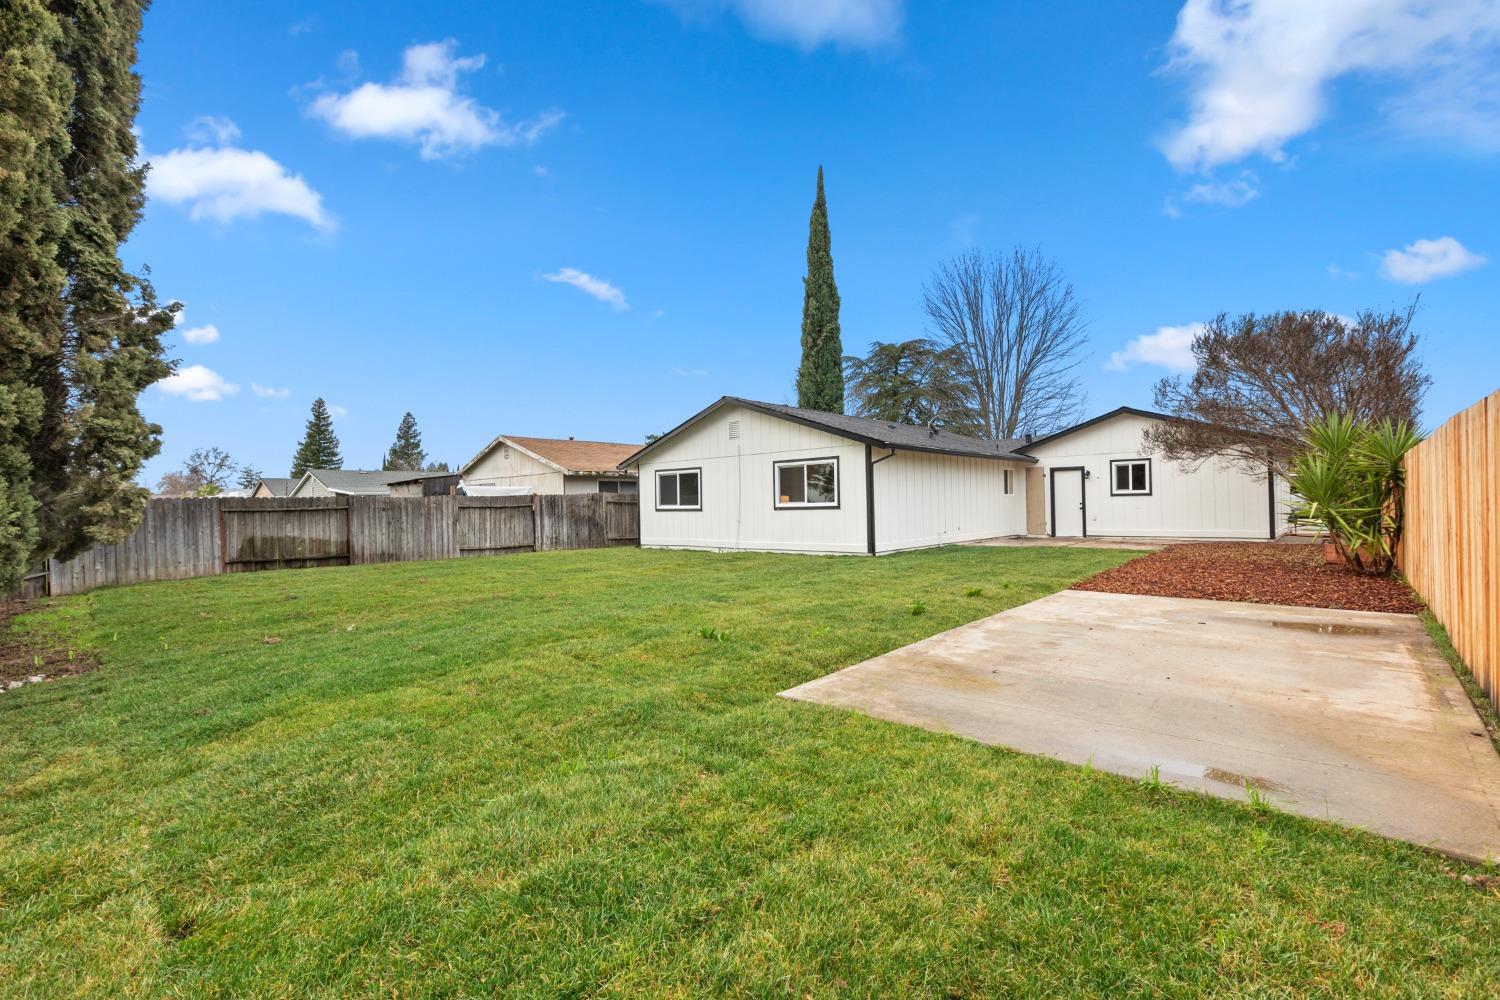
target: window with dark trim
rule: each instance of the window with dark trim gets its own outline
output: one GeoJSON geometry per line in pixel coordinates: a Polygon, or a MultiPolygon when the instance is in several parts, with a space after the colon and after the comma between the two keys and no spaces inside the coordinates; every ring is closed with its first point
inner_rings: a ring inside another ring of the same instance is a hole
{"type": "Polygon", "coordinates": [[[702,509],[701,486],[701,471],[697,469],[659,470],[655,473],[656,510],[673,510],[694,511],[702,509]]]}
{"type": "Polygon", "coordinates": [[[1010,495],[1014,494],[1014,471],[1010,469],[1003,469],[1003,494],[1010,495]]]}
{"type": "Polygon", "coordinates": [[[780,461],[773,463],[775,505],[776,509],[835,508],[839,507],[838,458],[832,457],[802,460],[780,461]]]}
{"type": "Polygon", "coordinates": [[[1150,495],[1152,491],[1151,476],[1151,463],[1149,459],[1131,459],[1127,460],[1111,460],[1110,465],[1110,494],[1115,496],[1150,495]]]}
{"type": "Polygon", "coordinates": [[[599,493],[612,494],[618,494],[620,491],[620,483],[616,480],[600,480],[597,484],[599,493]]]}

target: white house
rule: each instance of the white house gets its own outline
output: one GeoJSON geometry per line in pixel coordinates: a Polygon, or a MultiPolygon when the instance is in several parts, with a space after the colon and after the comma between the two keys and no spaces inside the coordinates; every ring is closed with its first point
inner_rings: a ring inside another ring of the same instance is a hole
{"type": "Polygon", "coordinates": [[[640,444],[554,439],[502,435],[496,437],[459,471],[465,487],[511,487],[539,494],[590,493],[634,494],[638,491],[635,473],[621,469],[621,462],[640,449],[640,444]]]}
{"type": "Polygon", "coordinates": [[[1273,539],[1286,530],[1286,517],[1293,498],[1285,479],[1267,469],[1250,471],[1241,466],[1211,459],[1194,468],[1170,462],[1144,449],[1142,434],[1152,424],[1171,419],[1170,415],[1123,407],[1022,445],[1017,450],[1037,460],[1027,477],[1028,534],[1062,537],[1102,536],[1213,539],[1273,539]]]}
{"type": "Polygon", "coordinates": [[[620,463],[640,473],[640,537],[642,546],[726,550],[873,554],[1023,533],[1027,524],[1023,474],[1037,460],[1012,450],[1019,442],[986,441],[938,429],[908,426],[725,396],[620,463]]]}

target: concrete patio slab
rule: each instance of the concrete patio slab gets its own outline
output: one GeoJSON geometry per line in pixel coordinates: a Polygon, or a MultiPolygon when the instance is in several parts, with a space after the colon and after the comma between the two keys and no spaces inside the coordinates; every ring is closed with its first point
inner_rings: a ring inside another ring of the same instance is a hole
{"type": "Polygon", "coordinates": [[[1073,591],[1065,591],[936,636],[783,692],[786,698],[854,709],[871,715],[1139,778],[1156,766],[1163,781],[1227,798],[1246,799],[1249,786],[1282,809],[1413,842],[1469,860],[1500,858],[1500,762],[1470,701],[1415,616],[1073,591]]]}

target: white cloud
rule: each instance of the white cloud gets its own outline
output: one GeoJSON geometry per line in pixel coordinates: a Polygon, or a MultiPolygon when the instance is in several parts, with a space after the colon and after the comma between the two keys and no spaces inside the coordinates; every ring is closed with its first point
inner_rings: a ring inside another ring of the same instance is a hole
{"type": "Polygon", "coordinates": [[[903,14],[903,0],[665,0],[686,19],[702,18],[722,9],[733,10],[753,33],[772,40],[792,42],[807,51],[829,42],[846,47],[876,47],[891,42],[899,35],[903,14]]]}
{"type": "Polygon", "coordinates": [[[239,392],[239,386],[229,382],[212,370],[202,365],[192,365],[179,370],[156,384],[167,395],[184,396],[191,401],[216,401],[239,392]]]}
{"type": "Polygon", "coordinates": [[[182,337],[186,342],[194,344],[207,344],[219,341],[220,335],[218,328],[213,324],[206,324],[202,326],[182,329],[180,332],[182,337]]]}
{"type": "Polygon", "coordinates": [[[324,230],[334,229],[334,220],[323,209],[321,195],[264,152],[226,145],[240,134],[233,122],[222,118],[199,118],[189,129],[197,144],[149,157],[150,167],[147,177],[147,193],[151,198],[188,206],[190,219],[226,222],[242,217],[254,218],[267,213],[293,216],[324,230]]]}
{"type": "Polygon", "coordinates": [[[549,274],[542,275],[543,279],[550,282],[568,284],[618,311],[628,310],[629,306],[623,291],[609,282],[574,268],[566,267],[549,274]]]}
{"type": "Polygon", "coordinates": [[[681,377],[689,377],[693,378],[706,377],[709,373],[707,370],[699,368],[687,368],[675,367],[671,369],[671,374],[681,377]]]}
{"type": "Polygon", "coordinates": [[[1190,115],[1161,142],[1165,155],[1178,169],[1205,169],[1256,154],[1282,161],[1286,142],[1315,128],[1328,114],[1328,89],[1333,80],[1353,74],[1393,80],[1401,90],[1384,110],[1411,131],[1436,130],[1474,142],[1495,144],[1500,108],[1484,82],[1494,78],[1493,55],[1500,38],[1500,5],[1491,0],[1322,0],[1188,0],[1179,12],[1167,66],[1190,80],[1190,115]]]}
{"type": "Polygon", "coordinates": [[[1193,369],[1196,363],[1191,352],[1193,338],[1204,330],[1204,324],[1196,322],[1180,326],[1161,326],[1153,333],[1141,335],[1131,340],[1122,351],[1113,352],[1109,360],[1104,367],[1108,370],[1123,371],[1133,364],[1146,364],[1157,365],[1174,372],[1185,372],[1193,369]]]}
{"type": "Polygon", "coordinates": [[[1219,206],[1233,208],[1247,204],[1259,196],[1258,179],[1253,173],[1245,172],[1238,179],[1222,182],[1206,182],[1193,185],[1183,194],[1183,200],[1189,203],[1219,206]]]}
{"type": "Polygon", "coordinates": [[[252,391],[257,397],[275,399],[279,399],[289,397],[291,390],[288,388],[276,388],[263,386],[252,382],[251,387],[252,391]]]}
{"type": "Polygon", "coordinates": [[[345,417],[349,414],[349,410],[345,406],[334,404],[327,404],[327,408],[331,416],[341,418],[345,417]]]}
{"type": "Polygon", "coordinates": [[[1358,279],[1359,275],[1356,271],[1344,268],[1335,262],[1330,262],[1327,266],[1326,271],[1330,278],[1337,280],[1345,279],[1350,280],[1354,280],[1358,279]]]}
{"type": "Polygon", "coordinates": [[[1485,263],[1487,258],[1470,250],[1452,236],[1445,236],[1435,239],[1419,239],[1399,250],[1392,249],[1385,252],[1382,261],[1382,273],[1391,280],[1408,284],[1416,284],[1439,278],[1455,275],[1478,267],[1485,263]]]}
{"type": "Polygon", "coordinates": [[[512,146],[533,144],[565,117],[561,111],[549,110],[523,122],[509,123],[497,112],[458,92],[459,76],[482,68],[486,56],[455,57],[456,40],[451,39],[440,42],[414,45],[404,51],[402,70],[391,84],[365,83],[345,93],[326,93],[316,99],[308,111],[351,138],[384,138],[418,143],[423,159],[436,159],[490,145],[512,146]]]}
{"type": "Polygon", "coordinates": [[[205,145],[228,145],[240,137],[241,132],[237,125],[229,118],[220,116],[199,116],[185,130],[190,140],[205,145]]]}

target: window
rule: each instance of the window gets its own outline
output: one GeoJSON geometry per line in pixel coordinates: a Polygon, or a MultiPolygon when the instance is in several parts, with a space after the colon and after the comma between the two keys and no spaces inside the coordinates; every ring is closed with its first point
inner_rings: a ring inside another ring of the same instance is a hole
{"type": "Polygon", "coordinates": [[[618,480],[600,480],[597,484],[599,493],[610,494],[617,494],[620,492],[618,480]]]}
{"type": "Polygon", "coordinates": [[[1149,459],[1111,460],[1111,496],[1147,495],[1151,494],[1151,465],[1149,459]]]}
{"type": "Polygon", "coordinates": [[[656,510],[702,510],[700,487],[701,471],[697,469],[656,471],[656,510]]]}
{"type": "Polygon", "coordinates": [[[1003,493],[1011,496],[1014,492],[1014,471],[1006,468],[1003,472],[1003,493]]]}
{"type": "Polygon", "coordinates": [[[838,508],[838,458],[821,458],[811,460],[778,462],[774,463],[775,507],[779,509],[800,508],[838,508]]]}

